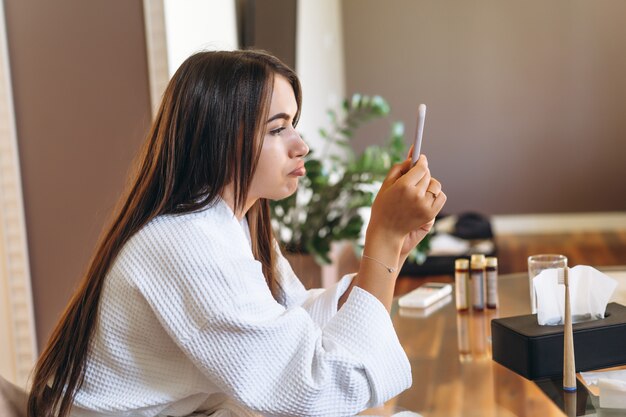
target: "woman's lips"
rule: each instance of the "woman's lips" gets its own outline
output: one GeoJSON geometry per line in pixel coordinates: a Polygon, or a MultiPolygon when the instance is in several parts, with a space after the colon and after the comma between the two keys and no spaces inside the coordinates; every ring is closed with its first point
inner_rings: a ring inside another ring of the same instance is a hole
{"type": "Polygon", "coordinates": [[[297,168],[289,173],[290,176],[299,176],[297,177],[303,176],[306,174],[306,170],[303,165],[302,167],[297,168]]]}

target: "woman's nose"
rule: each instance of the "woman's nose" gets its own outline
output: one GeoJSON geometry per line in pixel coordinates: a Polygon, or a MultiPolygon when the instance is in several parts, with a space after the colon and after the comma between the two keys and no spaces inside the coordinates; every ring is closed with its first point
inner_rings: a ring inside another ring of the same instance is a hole
{"type": "Polygon", "coordinates": [[[294,132],[294,138],[293,143],[291,149],[291,157],[303,157],[307,155],[309,151],[309,148],[302,138],[298,132],[294,132]]]}

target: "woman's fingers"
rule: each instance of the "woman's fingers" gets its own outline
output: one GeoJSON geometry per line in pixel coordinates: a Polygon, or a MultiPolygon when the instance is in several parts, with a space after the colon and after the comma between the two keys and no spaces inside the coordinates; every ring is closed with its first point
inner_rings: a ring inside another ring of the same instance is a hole
{"type": "Polygon", "coordinates": [[[425,192],[430,194],[436,198],[440,193],[442,189],[441,183],[435,179],[431,178],[430,182],[425,192]]]}
{"type": "Polygon", "coordinates": [[[407,185],[414,184],[417,193],[421,196],[427,194],[431,194],[435,199],[441,191],[442,187],[439,181],[431,177],[430,171],[428,168],[428,163],[426,157],[422,155],[415,166],[402,177],[402,181],[407,185]]]}
{"type": "Polygon", "coordinates": [[[428,168],[428,162],[425,155],[421,155],[414,167],[411,167],[411,159],[412,148],[411,148],[407,159],[401,163],[394,165],[390,170],[384,182],[385,183],[394,183],[399,180],[405,185],[420,186],[423,186],[424,181],[427,185],[430,181],[430,172],[428,168]]]}
{"type": "MultiPolygon", "coordinates": [[[[417,186],[424,178],[424,176],[428,175],[428,181],[430,180],[430,176],[427,159],[424,155],[421,155],[416,164],[412,167],[401,177],[400,181],[407,185],[417,186]]],[[[409,159],[404,162],[408,162],[410,168],[411,159],[409,159]]]]}
{"type": "Polygon", "coordinates": [[[428,169],[425,173],[415,186],[415,190],[418,194],[420,196],[424,196],[429,188],[431,183],[432,179],[430,172],[428,169]]]}
{"type": "Polygon", "coordinates": [[[392,166],[385,179],[383,182],[383,186],[388,186],[396,182],[400,178],[409,170],[410,166],[410,158],[400,163],[396,164],[392,166]]]}
{"type": "Polygon", "coordinates": [[[437,196],[433,198],[432,207],[434,211],[435,209],[435,213],[439,213],[439,212],[443,207],[443,206],[447,200],[447,196],[444,192],[440,191],[437,196]]]}
{"type": "Polygon", "coordinates": [[[443,193],[441,183],[437,180],[431,177],[426,158],[422,155],[415,166],[411,167],[411,160],[409,159],[392,167],[381,187],[372,207],[372,216],[368,229],[380,228],[392,231],[395,236],[406,236],[411,230],[415,230],[433,220],[442,207],[447,198],[443,193]]]}
{"type": "MultiPolygon", "coordinates": [[[[421,199],[426,198],[425,205],[428,207],[432,207],[434,201],[440,193],[442,188],[441,183],[437,180],[431,177],[430,171],[428,168],[428,162],[425,156],[421,155],[417,163],[405,173],[399,177],[396,170],[393,177],[395,182],[397,181],[399,186],[403,187],[418,198],[421,199]]],[[[408,160],[403,165],[403,169],[408,161],[408,160]]]]}

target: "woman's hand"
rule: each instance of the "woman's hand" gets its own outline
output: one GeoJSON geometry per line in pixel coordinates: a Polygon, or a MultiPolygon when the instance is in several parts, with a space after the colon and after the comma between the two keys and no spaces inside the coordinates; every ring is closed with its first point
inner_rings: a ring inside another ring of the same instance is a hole
{"type": "Polygon", "coordinates": [[[393,166],[382,185],[372,207],[372,213],[368,233],[385,236],[404,245],[405,240],[411,232],[415,232],[408,241],[408,245],[417,239],[416,243],[424,237],[428,229],[424,229],[428,223],[432,222],[443,206],[446,200],[446,196],[441,190],[441,184],[431,176],[426,157],[422,154],[415,166],[411,168],[410,158],[401,163],[393,166]]]}
{"type": "MultiPolygon", "coordinates": [[[[405,237],[400,256],[400,263],[404,262],[408,256],[408,255],[424,238],[430,231],[435,221],[434,217],[431,221],[421,226],[419,229],[412,231],[405,237]]],[[[436,195],[441,194],[441,184],[435,179],[431,178],[431,183],[428,190],[436,195]]],[[[407,159],[412,160],[412,155],[414,148],[413,144],[408,153],[407,159]]]]}
{"type": "Polygon", "coordinates": [[[403,244],[400,254],[400,264],[406,259],[408,255],[424,238],[429,232],[434,224],[434,219],[422,226],[418,229],[410,232],[405,238],[403,244]]]}
{"type": "Polygon", "coordinates": [[[412,248],[421,241],[431,228],[435,218],[445,203],[447,197],[441,190],[441,184],[431,177],[426,158],[423,154],[413,168],[409,159],[391,168],[372,206],[371,217],[367,230],[364,250],[358,273],[347,290],[338,301],[339,308],[347,299],[353,286],[358,286],[378,298],[385,307],[390,310],[393,297],[395,282],[401,265],[412,248]]]}

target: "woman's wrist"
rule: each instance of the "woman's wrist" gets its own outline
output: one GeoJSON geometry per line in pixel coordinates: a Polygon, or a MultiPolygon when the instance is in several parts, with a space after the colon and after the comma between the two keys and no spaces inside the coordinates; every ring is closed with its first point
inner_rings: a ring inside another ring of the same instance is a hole
{"type": "Polygon", "coordinates": [[[371,222],[366,229],[365,244],[367,244],[368,240],[372,242],[378,242],[382,241],[392,245],[396,246],[400,249],[405,236],[401,233],[395,232],[388,229],[388,228],[377,226],[371,222]]]}
{"type": "Polygon", "coordinates": [[[396,280],[399,270],[399,259],[402,246],[400,241],[392,235],[384,232],[368,228],[363,255],[360,264],[358,273],[354,280],[354,284],[367,291],[371,294],[378,298],[385,307],[390,310],[396,280]]]}
{"type": "Polygon", "coordinates": [[[397,272],[402,244],[402,240],[399,239],[392,234],[390,234],[385,231],[368,230],[366,234],[365,244],[363,252],[363,258],[368,261],[378,263],[380,267],[384,267],[388,270],[393,269],[389,272],[397,272]]]}

